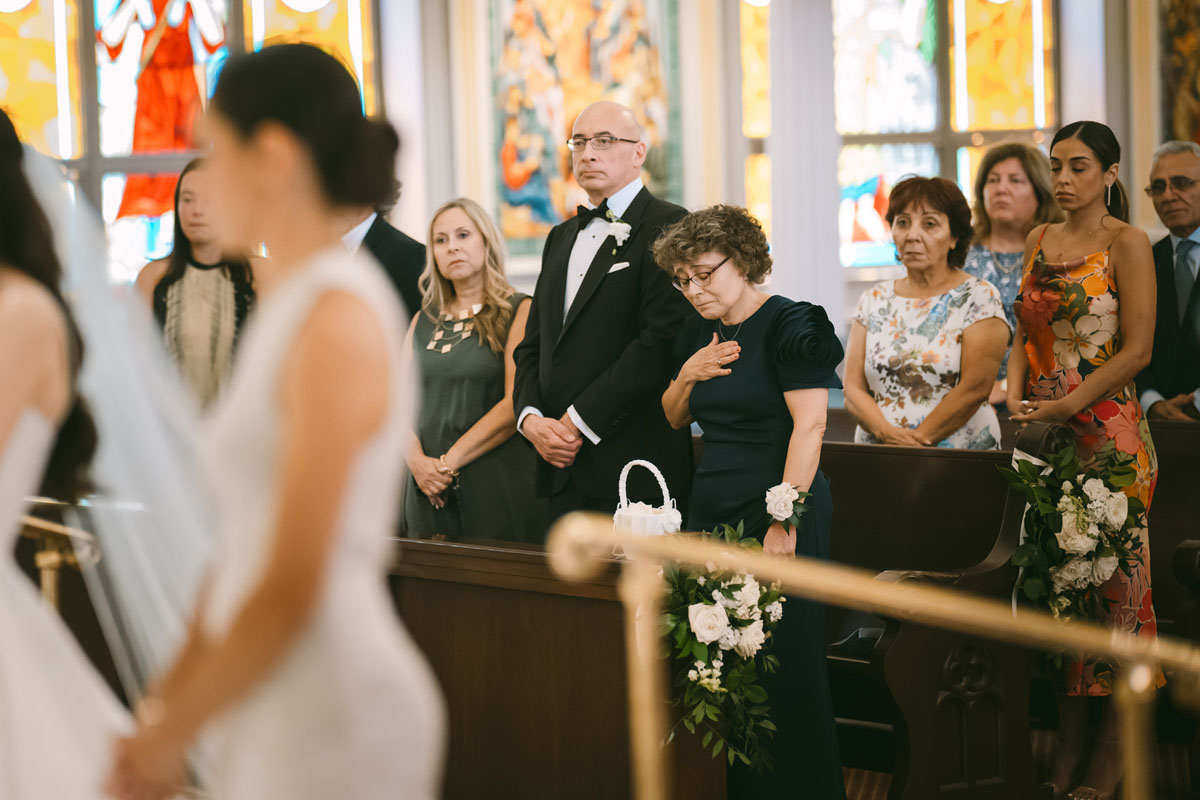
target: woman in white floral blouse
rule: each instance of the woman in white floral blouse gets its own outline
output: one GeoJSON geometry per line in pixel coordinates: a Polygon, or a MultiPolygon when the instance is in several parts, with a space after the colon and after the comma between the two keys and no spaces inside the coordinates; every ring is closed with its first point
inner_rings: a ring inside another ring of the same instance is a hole
{"type": "Polygon", "coordinates": [[[1000,448],[1000,431],[996,411],[987,402],[1011,334],[996,287],[961,270],[972,236],[970,207],[957,184],[942,178],[913,177],[900,182],[891,191],[887,218],[906,277],[880,283],[864,293],[854,314],[846,362],[845,387],[846,405],[858,421],[856,442],[980,449],[1000,448]]]}

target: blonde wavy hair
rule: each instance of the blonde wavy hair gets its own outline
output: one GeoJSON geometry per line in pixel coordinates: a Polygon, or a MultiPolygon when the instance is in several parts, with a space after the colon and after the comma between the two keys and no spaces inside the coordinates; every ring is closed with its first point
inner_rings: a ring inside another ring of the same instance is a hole
{"type": "Polygon", "coordinates": [[[483,290],[482,309],[475,316],[475,327],[481,341],[497,354],[504,352],[511,323],[515,310],[511,301],[514,290],[507,280],[505,273],[506,249],[503,237],[495,223],[479,204],[468,198],[455,198],[441,205],[432,216],[427,239],[425,268],[418,280],[418,287],[422,294],[422,312],[437,322],[455,296],[453,284],[439,272],[434,255],[434,226],[440,216],[449,210],[456,208],[462,210],[474,224],[484,241],[485,261],[483,268],[483,290]]]}

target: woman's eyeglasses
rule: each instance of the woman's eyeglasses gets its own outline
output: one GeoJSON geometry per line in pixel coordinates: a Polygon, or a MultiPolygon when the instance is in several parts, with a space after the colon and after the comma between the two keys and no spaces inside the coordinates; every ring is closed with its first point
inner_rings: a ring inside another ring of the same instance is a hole
{"type": "Polygon", "coordinates": [[[691,277],[685,278],[676,277],[671,284],[679,291],[685,291],[693,284],[701,288],[706,287],[710,283],[713,273],[722,266],[729,260],[730,256],[728,256],[711,269],[706,271],[697,273],[691,277]]]}

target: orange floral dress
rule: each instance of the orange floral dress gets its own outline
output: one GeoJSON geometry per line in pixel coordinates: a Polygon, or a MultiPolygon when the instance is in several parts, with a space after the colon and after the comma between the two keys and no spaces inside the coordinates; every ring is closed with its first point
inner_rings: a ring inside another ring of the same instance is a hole
{"type": "MultiPolygon", "coordinates": [[[[1025,330],[1024,349],[1029,363],[1025,398],[1055,400],[1077,389],[1087,377],[1120,350],[1119,296],[1110,267],[1109,249],[1063,264],[1046,263],[1040,240],[1026,269],[1013,307],[1025,330]]],[[[1132,381],[1112,396],[1100,400],[1068,421],[1076,440],[1077,453],[1086,467],[1103,471],[1120,454],[1133,457],[1138,479],[1124,491],[1137,498],[1149,509],[1157,478],[1157,455],[1132,381]]],[[[1157,629],[1151,594],[1148,532],[1144,514],[1140,520],[1142,548],[1130,576],[1118,569],[1103,588],[1108,610],[1097,609],[1098,621],[1142,637],[1156,637],[1157,629]]],[[[1068,695],[1104,696],[1112,692],[1114,671],[1108,662],[1067,660],[1063,688],[1068,695]]],[[[1165,682],[1160,673],[1159,685],[1165,682]]]]}

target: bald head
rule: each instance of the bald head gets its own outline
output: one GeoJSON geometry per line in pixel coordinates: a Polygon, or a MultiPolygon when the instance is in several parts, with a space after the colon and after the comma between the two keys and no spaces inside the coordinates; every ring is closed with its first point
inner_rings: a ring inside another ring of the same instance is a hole
{"type": "Polygon", "coordinates": [[[646,154],[646,145],[643,139],[643,130],[636,116],[629,108],[613,101],[598,101],[587,106],[578,116],[572,129],[572,137],[590,140],[585,146],[572,152],[574,172],[577,182],[587,192],[591,202],[597,205],[639,177],[646,154]],[[597,148],[592,140],[601,136],[616,139],[608,149],[597,148]]]}
{"type": "Polygon", "coordinates": [[[606,100],[592,103],[584,108],[576,120],[572,134],[578,134],[581,126],[594,127],[598,125],[605,127],[620,138],[629,138],[641,141],[644,136],[644,130],[632,110],[622,104],[606,100]]]}

